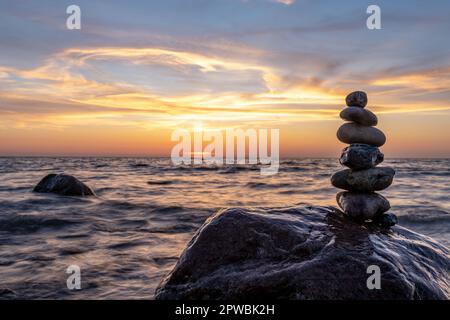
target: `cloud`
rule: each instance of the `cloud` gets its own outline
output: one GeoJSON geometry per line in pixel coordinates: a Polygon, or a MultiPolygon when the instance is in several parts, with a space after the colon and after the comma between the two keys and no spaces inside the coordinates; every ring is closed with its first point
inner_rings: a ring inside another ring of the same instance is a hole
{"type": "Polygon", "coordinates": [[[275,0],[276,2],[281,3],[285,5],[291,5],[296,1],[294,0],[275,0]]]}
{"type": "MultiPolygon", "coordinates": [[[[415,101],[405,101],[403,97],[430,93],[447,92],[450,68],[416,70],[385,70],[362,79],[355,77],[354,83],[345,83],[337,72],[339,65],[310,56],[309,70],[303,76],[294,55],[288,55],[286,64],[273,64],[264,53],[250,59],[156,47],[82,47],[66,49],[49,57],[40,66],[30,69],[0,67],[0,81],[7,80],[0,92],[0,111],[3,125],[13,124],[27,125],[31,127],[48,126],[61,127],[77,125],[106,125],[150,127],[172,127],[192,121],[203,121],[205,125],[218,126],[226,124],[253,125],[259,123],[283,125],[307,121],[337,120],[343,98],[350,88],[370,88],[372,108],[380,113],[430,112],[450,109],[448,102],[426,98],[415,101]]],[[[276,60],[282,60],[282,55],[278,55],[276,60]]],[[[298,59],[304,60],[301,54],[298,59]]]]}
{"type": "Polygon", "coordinates": [[[444,67],[442,68],[420,70],[412,72],[404,71],[403,73],[390,75],[388,74],[381,75],[376,79],[371,82],[373,85],[383,87],[391,87],[416,89],[420,89],[425,92],[429,92],[450,91],[450,67],[444,67]]]}

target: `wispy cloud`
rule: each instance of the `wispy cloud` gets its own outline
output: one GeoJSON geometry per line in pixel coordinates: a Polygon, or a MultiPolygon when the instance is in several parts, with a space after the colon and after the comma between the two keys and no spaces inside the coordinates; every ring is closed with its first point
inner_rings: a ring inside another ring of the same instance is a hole
{"type": "MultiPolygon", "coordinates": [[[[7,74],[9,79],[16,79],[8,88],[8,93],[2,92],[3,99],[27,99],[62,101],[80,104],[80,111],[84,110],[83,105],[102,107],[109,111],[117,108],[122,115],[124,109],[152,113],[165,113],[168,118],[178,119],[180,114],[191,114],[193,119],[203,112],[205,118],[220,120],[224,112],[232,115],[249,113],[244,119],[265,121],[275,114],[282,118],[284,111],[277,110],[277,106],[296,103],[313,104],[330,102],[337,97],[323,91],[306,82],[302,93],[296,94],[285,81],[277,75],[277,71],[268,66],[248,63],[193,53],[154,48],[99,47],[101,48],[72,48],[56,54],[47,60],[44,65],[31,69],[2,68],[2,73],[7,74]],[[199,84],[214,84],[214,77],[245,78],[252,82],[258,77],[262,85],[252,92],[242,92],[237,85],[228,91],[221,91],[223,80],[214,91],[198,93],[198,85],[193,85],[185,93],[164,95],[156,89],[148,88],[131,75],[128,82],[126,75],[134,74],[147,66],[159,68],[162,73],[170,71],[172,78],[189,82],[193,74],[203,74],[199,84]],[[125,72],[120,79],[107,77],[107,81],[102,81],[103,71],[99,65],[107,63],[116,65],[123,63],[120,70],[125,72]],[[256,110],[261,106],[271,106],[263,109],[256,114],[256,110]],[[98,79],[87,79],[88,76],[98,79]]],[[[11,104],[2,105],[3,112],[11,104]]],[[[285,115],[295,114],[292,110],[285,115]]],[[[41,108],[42,113],[49,108],[41,108]]],[[[316,112],[319,117],[324,112],[316,112]]]]}
{"type": "Polygon", "coordinates": [[[290,5],[294,3],[296,1],[294,0],[275,0],[276,2],[281,3],[285,5],[290,5]]]}
{"type": "MultiPolygon", "coordinates": [[[[36,119],[54,122],[55,126],[68,125],[96,119],[101,123],[126,123],[133,122],[145,127],[150,121],[153,126],[174,126],[187,121],[200,120],[214,124],[226,121],[252,124],[260,122],[286,124],[298,122],[336,119],[346,90],[339,88],[339,79],[325,79],[288,75],[287,71],[258,61],[250,62],[243,59],[234,59],[195,52],[183,51],[152,47],[90,47],[86,48],[70,48],[57,53],[47,59],[42,65],[32,69],[21,69],[4,66],[0,68],[0,81],[6,81],[1,97],[0,111],[4,115],[2,121],[13,120],[36,125],[36,119]],[[158,85],[159,77],[164,78],[165,84],[162,88],[158,85]],[[242,78],[253,84],[245,88],[242,78]],[[233,80],[226,86],[227,78],[233,80]],[[153,78],[153,86],[147,82],[153,78]],[[23,114],[30,115],[25,120],[23,114]]],[[[379,74],[374,78],[367,78],[365,85],[383,91],[396,89],[395,95],[400,95],[404,90],[420,92],[433,92],[446,91],[448,87],[449,68],[394,75],[379,74]]],[[[391,98],[386,107],[374,108],[384,113],[422,112],[426,110],[445,110],[450,107],[446,104],[426,106],[423,102],[406,106],[391,98]]],[[[380,94],[379,102],[385,102],[380,94]]]]}

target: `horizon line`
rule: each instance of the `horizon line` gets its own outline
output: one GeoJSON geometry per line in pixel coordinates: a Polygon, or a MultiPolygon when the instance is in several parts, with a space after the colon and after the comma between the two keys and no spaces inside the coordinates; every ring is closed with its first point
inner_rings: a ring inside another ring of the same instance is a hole
{"type": "MultiPolygon", "coordinates": [[[[0,155],[0,158],[148,158],[169,159],[172,157],[168,156],[145,155],[0,155]]],[[[446,156],[433,156],[429,157],[421,156],[401,156],[391,157],[384,160],[408,160],[406,159],[415,160],[450,160],[450,155],[446,156]]],[[[340,156],[287,156],[283,157],[280,157],[279,160],[302,159],[338,159],[340,156]]]]}

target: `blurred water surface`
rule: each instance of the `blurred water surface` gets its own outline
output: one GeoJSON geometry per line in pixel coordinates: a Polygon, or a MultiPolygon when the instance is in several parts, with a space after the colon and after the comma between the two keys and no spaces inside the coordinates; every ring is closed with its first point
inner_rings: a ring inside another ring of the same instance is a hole
{"type": "MultiPolygon", "coordinates": [[[[0,298],[115,299],[151,299],[160,280],[175,264],[179,255],[198,227],[213,213],[222,208],[234,206],[286,206],[304,203],[319,205],[335,205],[335,195],[338,191],[330,185],[329,176],[341,168],[336,159],[296,159],[282,160],[278,175],[261,176],[259,166],[227,167],[175,167],[166,158],[0,158],[0,298]],[[37,194],[30,192],[35,184],[48,173],[63,173],[74,175],[94,189],[98,197],[84,198],[65,197],[48,194],[37,194]],[[66,268],[71,264],[80,265],[82,276],[82,291],[69,291],[66,286],[66,268]]],[[[432,237],[446,246],[450,247],[450,160],[444,159],[424,160],[402,159],[386,161],[383,165],[393,166],[397,172],[394,184],[383,193],[391,201],[392,211],[400,216],[400,224],[416,231],[432,237]]]]}

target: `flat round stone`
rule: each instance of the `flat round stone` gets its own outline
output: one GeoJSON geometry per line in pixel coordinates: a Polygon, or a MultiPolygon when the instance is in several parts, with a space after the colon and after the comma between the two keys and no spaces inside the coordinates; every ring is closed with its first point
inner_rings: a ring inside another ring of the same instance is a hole
{"type": "Polygon", "coordinates": [[[349,144],[366,144],[374,146],[379,147],[385,144],[386,138],[383,132],[376,128],[372,127],[364,126],[359,124],[353,123],[345,123],[338,129],[337,133],[337,137],[341,142],[349,144]]]}
{"type": "Polygon", "coordinates": [[[380,194],[374,193],[358,193],[345,191],[337,194],[336,198],[337,202],[340,207],[347,215],[356,220],[360,221],[364,221],[369,220],[389,210],[390,208],[390,204],[388,200],[380,194]]]}
{"type": "Polygon", "coordinates": [[[369,126],[376,126],[378,122],[378,120],[375,114],[369,110],[358,107],[351,106],[346,108],[341,111],[340,116],[343,120],[354,122],[362,125],[369,126]]]}
{"type": "Polygon", "coordinates": [[[332,185],[338,188],[350,191],[359,192],[370,192],[384,190],[392,184],[395,173],[395,170],[389,167],[376,167],[364,170],[354,171],[347,169],[336,172],[331,178],[332,185]]]}
{"type": "Polygon", "coordinates": [[[367,95],[365,92],[361,91],[357,91],[350,93],[346,98],[346,102],[347,106],[354,106],[364,108],[367,104],[368,100],[367,95]]]}
{"type": "Polygon", "coordinates": [[[339,162],[343,165],[355,170],[362,170],[372,168],[376,166],[384,160],[384,154],[376,147],[365,144],[353,144],[343,149],[339,162]]]}

